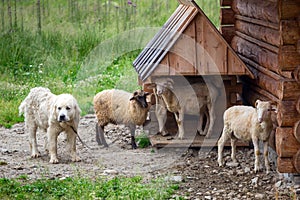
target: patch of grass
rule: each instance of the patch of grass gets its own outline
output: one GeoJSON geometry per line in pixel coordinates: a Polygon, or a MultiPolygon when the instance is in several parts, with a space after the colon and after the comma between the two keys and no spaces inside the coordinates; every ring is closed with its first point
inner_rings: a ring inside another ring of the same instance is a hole
{"type": "Polygon", "coordinates": [[[144,133],[141,134],[136,137],[136,139],[137,143],[140,148],[146,148],[151,145],[149,137],[144,133]]]}
{"type": "Polygon", "coordinates": [[[178,190],[178,186],[158,179],[153,180],[147,183],[142,181],[144,180],[138,176],[130,178],[120,177],[116,177],[109,180],[102,178],[95,180],[84,178],[68,178],[61,180],[57,179],[51,180],[42,179],[33,181],[28,180],[25,176],[20,179],[12,179],[0,178],[0,198],[3,199],[76,199],[169,199],[174,192],[178,190]]]}

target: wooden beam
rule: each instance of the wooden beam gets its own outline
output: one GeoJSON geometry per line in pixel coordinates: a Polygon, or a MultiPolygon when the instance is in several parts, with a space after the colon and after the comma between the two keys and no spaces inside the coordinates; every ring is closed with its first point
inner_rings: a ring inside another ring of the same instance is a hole
{"type": "Polygon", "coordinates": [[[293,132],[293,128],[289,128],[277,127],[276,130],[276,151],[278,156],[281,157],[293,157],[297,152],[300,148],[300,144],[296,139],[294,136],[293,132]]]}
{"type": "Polygon", "coordinates": [[[293,162],[293,158],[284,158],[278,157],[277,160],[277,168],[278,172],[283,173],[297,173],[297,171],[294,166],[293,162]]]}
{"type": "Polygon", "coordinates": [[[232,4],[232,8],[235,12],[237,14],[249,17],[263,20],[275,23],[279,23],[279,16],[277,8],[277,3],[275,2],[270,1],[252,0],[234,0],[232,4]]]}
{"type": "Polygon", "coordinates": [[[223,6],[231,6],[232,2],[232,0],[220,0],[220,4],[221,8],[223,6]]]}
{"type": "Polygon", "coordinates": [[[221,8],[220,11],[220,24],[223,25],[230,25],[235,23],[234,11],[230,8],[221,8]]]}
{"type": "Polygon", "coordinates": [[[300,4],[299,0],[279,0],[278,2],[278,6],[279,18],[282,19],[294,19],[298,17],[300,13],[300,4]]]}

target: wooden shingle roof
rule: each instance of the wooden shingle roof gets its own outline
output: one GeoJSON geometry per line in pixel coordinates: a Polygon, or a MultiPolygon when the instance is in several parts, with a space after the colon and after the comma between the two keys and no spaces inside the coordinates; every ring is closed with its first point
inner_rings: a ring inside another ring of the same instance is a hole
{"type": "Polygon", "coordinates": [[[253,77],[251,72],[235,53],[219,32],[194,1],[184,0],[179,0],[180,4],[172,15],[163,26],[160,30],[146,46],[135,60],[134,59],[133,65],[142,81],[145,81],[150,75],[174,75],[178,74],[187,75],[214,75],[218,74],[225,75],[249,75],[253,77]]]}

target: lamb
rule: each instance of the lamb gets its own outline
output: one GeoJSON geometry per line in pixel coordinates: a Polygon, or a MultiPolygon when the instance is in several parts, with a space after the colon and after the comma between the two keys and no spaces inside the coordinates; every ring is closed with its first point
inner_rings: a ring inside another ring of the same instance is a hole
{"type": "Polygon", "coordinates": [[[255,164],[254,169],[255,173],[259,171],[259,159],[258,157],[260,153],[259,148],[259,140],[262,140],[264,144],[264,158],[267,175],[269,173],[270,169],[268,157],[268,140],[273,128],[271,117],[271,113],[272,107],[271,102],[257,100],[255,104],[255,108],[250,106],[234,106],[227,109],[224,113],[223,119],[224,121],[224,126],[222,134],[218,142],[218,162],[219,166],[223,166],[224,162],[222,156],[224,145],[228,139],[231,139],[231,144],[232,148],[231,157],[233,162],[237,162],[236,157],[236,141],[239,140],[249,141],[252,140],[254,146],[255,158],[255,164]]]}
{"type": "Polygon", "coordinates": [[[136,148],[137,146],[135,142],[135,133],[136,125],[143,125],[146,121],[148,112],[150,107],[147,102],[146,98],[150,93],[139,90],[136,91],[132,94],[122,90],[113,89],[109,90],[105,90],[96,94],[93,101],[94,105],[94,108],[98,122],[96,126],[96,140],[99,145],[103,144],[105,147],[109,147],[104,138],[104,128],[108,123],[117,124],[124,124],[130,128],[131,132],[131,140],[132,148],[136,148]]]}
{"type": "MultiPolygon", "coordinates": [[[[160,77],[155,79],[155,86],[156,84],[155,92],[158,96],[162,98],[165,105],[168,111],[174,113],[178,127],[178,138],[183,139],[185,134],[184,131],[183,121],[184,119],[184,114],[199,115],[200,117],[200,122],[198,126],[198,132],[202,133],[202,128],[203,116],[208,108],[209,112],[209,117],[207,117],[207,122],[205,127],[204,134],[208,137],[210,137],[212,133],[212,129],[216,116],[213,107],[213,99],[216,99],[217,91],[213,89],[209,91],[207,85],[201,83],[191,84],[192,89],[187,86],[173,87],[174,83],[173,79],[160,77]],[[196,95],[194,91],[198,91],[196,95]]],[[[156,115],[160,118],[159,114],[160,115],[165,113],[164,109],[160,109],[160,113],[156,115]]],[[[162,123],[159,123],[159,130],[164,131],[162,123]]],[[[162,122],[163,120],[158,119],[158,122],[162,122]]]]}

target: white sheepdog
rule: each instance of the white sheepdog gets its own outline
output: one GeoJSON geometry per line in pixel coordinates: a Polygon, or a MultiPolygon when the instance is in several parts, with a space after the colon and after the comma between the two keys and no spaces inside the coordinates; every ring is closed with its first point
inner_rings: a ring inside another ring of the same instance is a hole
{"type": "Polygon", "coordinates": [[[80,158],[76,154],[76,139],[81,110],[80,109],[76,100],[72,95],[68,94],[64,94],[56,95],[51,93],[49,89],[41,87],[37,87],[31,89],[29,94],[19,106],[19,113],[21,116],[24,112],[25,122],[25,131],[29,133],[29,140],[31,152],[31,157],[35,158],[40,156],[37,146],[36,133],[38,128],[42,131],[46,133],[47,131],[47,141],[45,141],[45,148],[49,151],[50,159],[49,163],[58,163],[57,152],[57,137],[61,132],[65,132],[67,136],[67,142],[69,147],[71,158],[73,162],[80,161],[80,158]]]}

